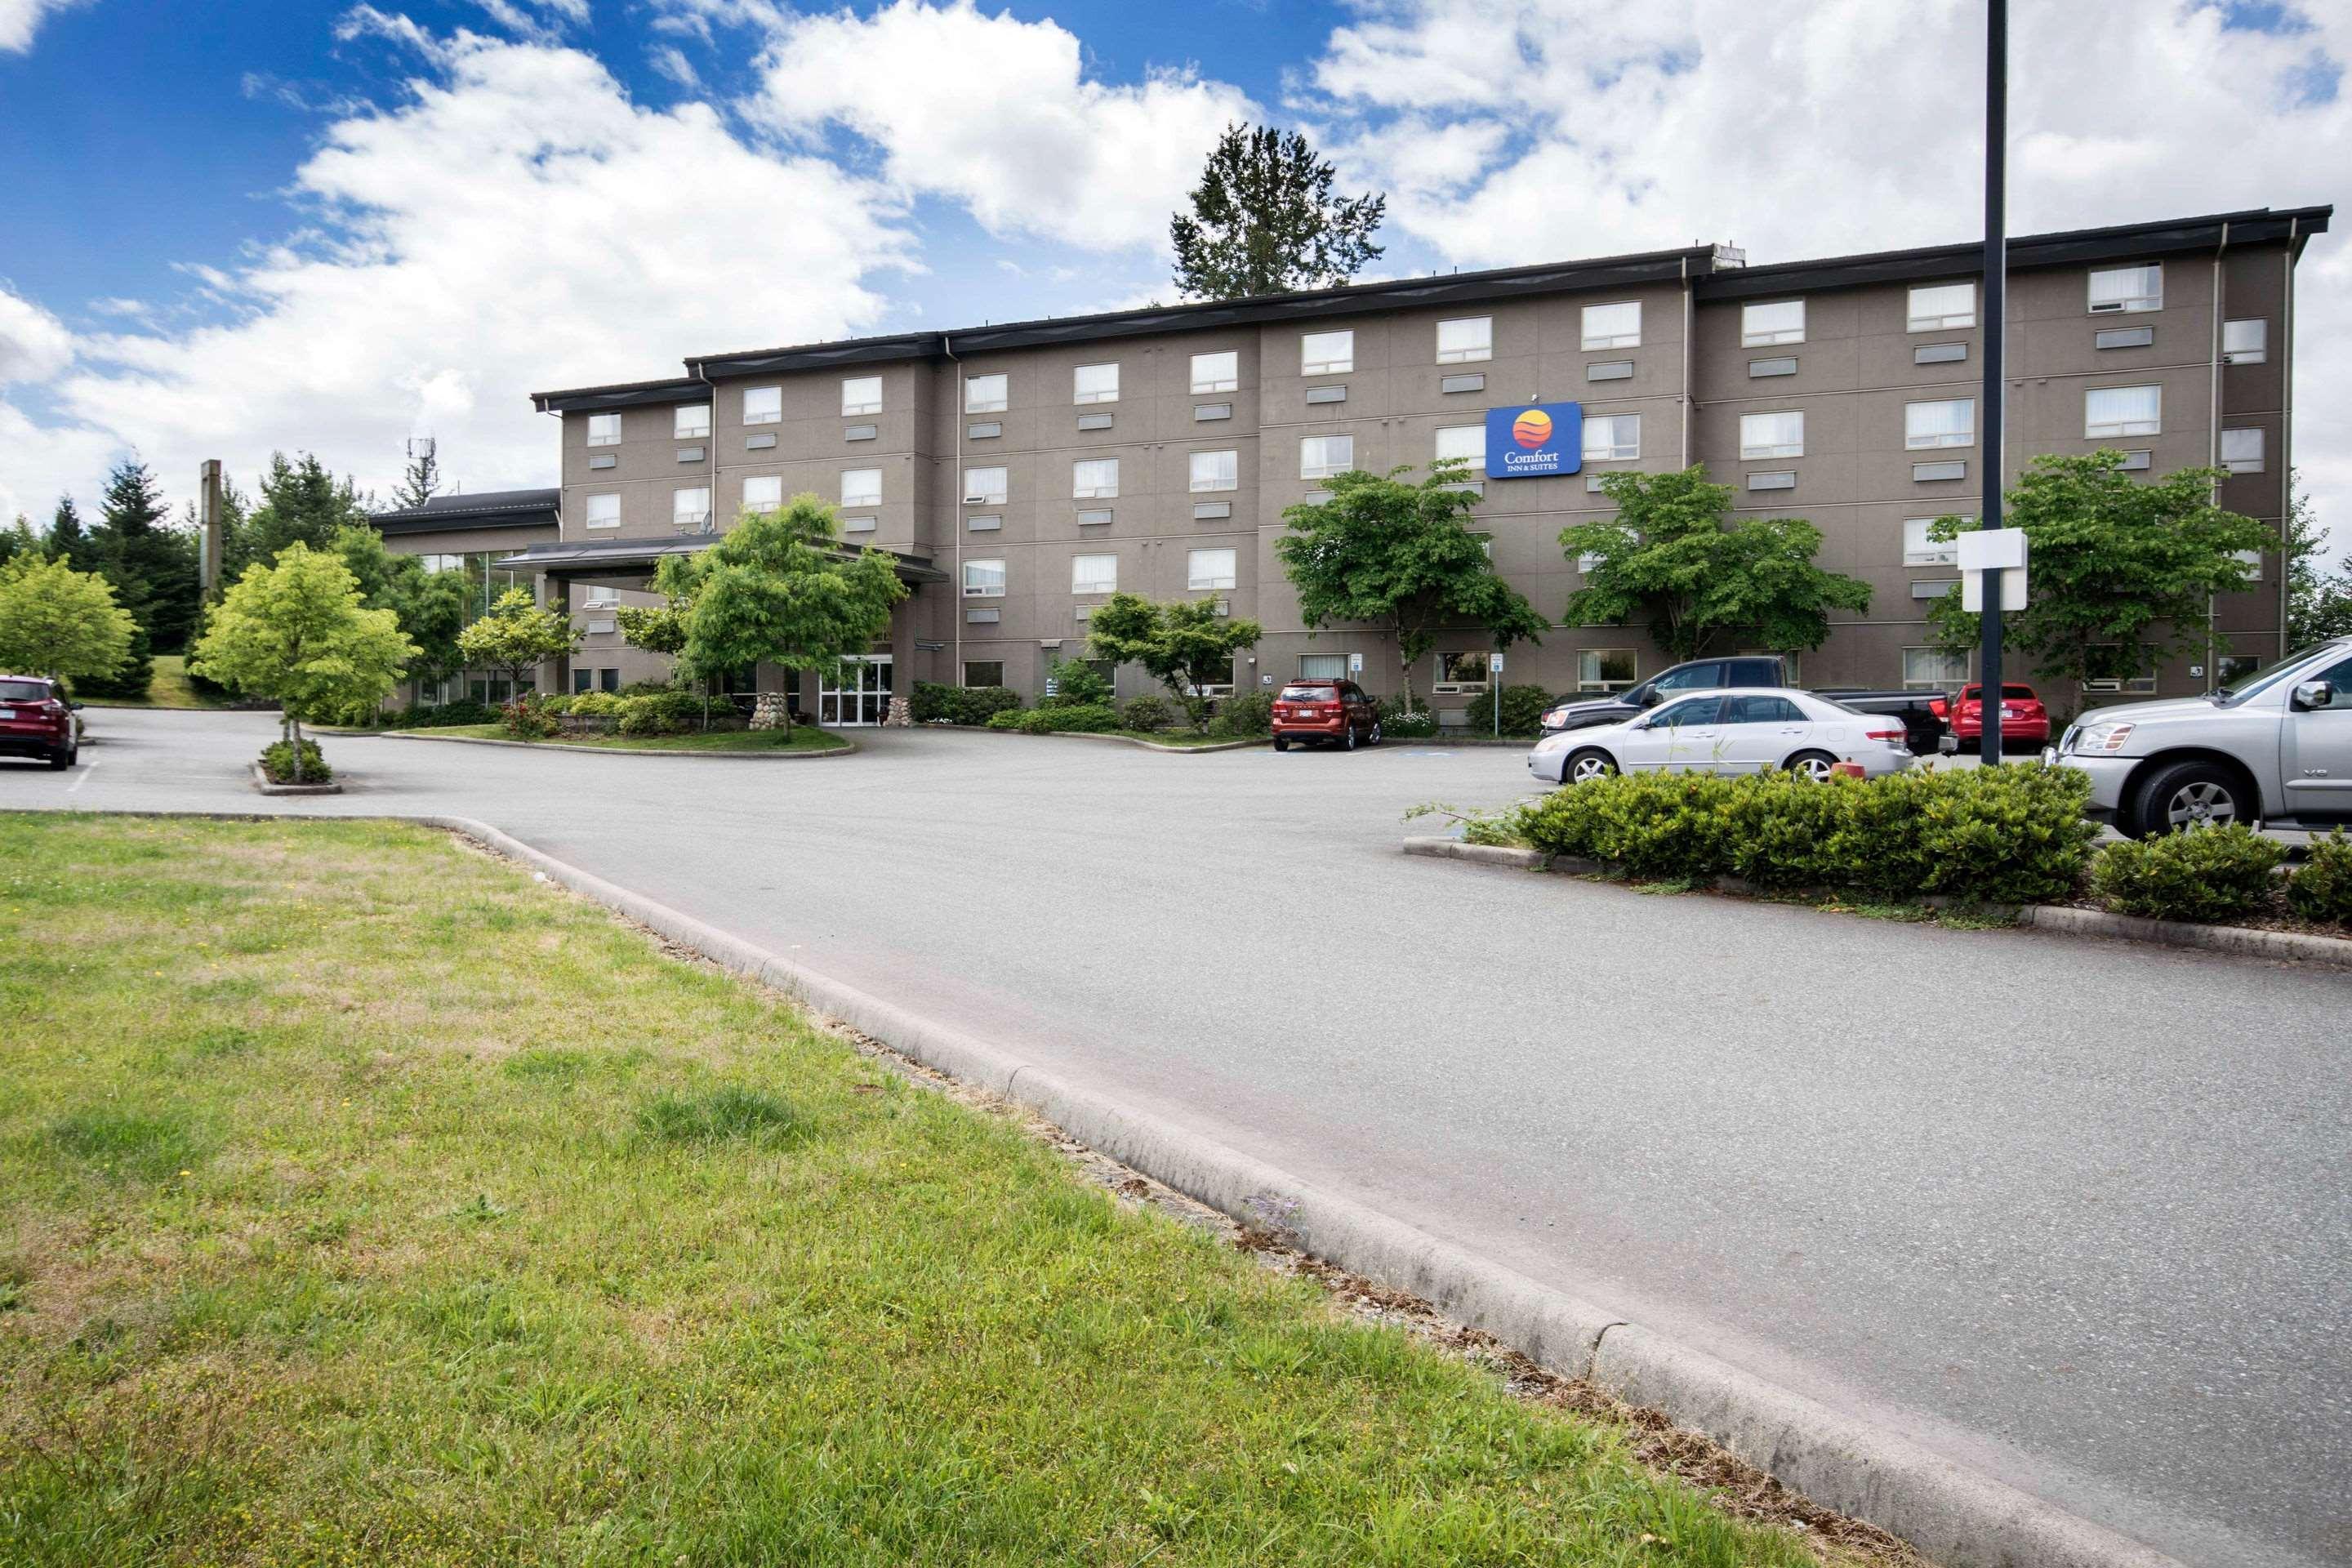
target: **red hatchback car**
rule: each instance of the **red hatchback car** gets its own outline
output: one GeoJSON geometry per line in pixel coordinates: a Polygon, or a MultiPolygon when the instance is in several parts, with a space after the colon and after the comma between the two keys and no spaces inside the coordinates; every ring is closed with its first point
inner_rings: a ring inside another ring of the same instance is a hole
{"type": "MultiPolygon", "coordinates": [[[[2047,743],[2052,731],[2047,710],[2032,687],[2021,683],[2003,683],[2000,709],[2000,733],[2004,751],[2014,747],[2039,748],[2047,743]]],[[[1972,683],[1963,688],[1957,699],[1942,705],[1955,751],[1966,754],[1979,748],[1983,727],[1981,686],[1972,683]]]]}
{"type": "Polygon", "coordinates": [[[1353,751],[1359,744],[1376,743],[1381,738],[1380,721],[1372,700],[1352,681],[1300,680],[1286,683],[1277,693],[1272,708],[1271,728],[1276,751],[1286,751],[1293,741],[1329,742],[1353,751]]]}
{"type": "Polygon", "coordinates": [[[20,756],[47,761],[54,769],[70,768],[78,758],[78,720],[61,690],[47,678],[0,675],[0,756],[20,756]]]}

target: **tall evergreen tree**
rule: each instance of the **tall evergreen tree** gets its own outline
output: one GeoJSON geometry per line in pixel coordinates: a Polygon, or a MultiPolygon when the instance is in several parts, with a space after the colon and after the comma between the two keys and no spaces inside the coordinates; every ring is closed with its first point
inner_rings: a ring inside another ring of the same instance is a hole
{"type": "Polygon", "coordinates": [[[250,512],[239,532],[244,559],[231,562],[239,575],[249,563],[271,564],[290,543],[300,542],[318,552],[332,552],[336,531],[345,526],[366,526],[369,506],[348,478],[337,480],[311,453],[304,452],[291,463],[281,451],[274,454],[260,482],[261,504],[250,512]]]}
{"type": "Polygon", "coordinates": [[[411,452],[402,479],[393,491],[393,500],[399,509],[408,510],[420,508],[442,489],[443,481],[437,461],[437,443],[427,437],[419,448],[411,452]]]}
{"type": "Polygon", "coordinates": [[[1206,163],[1201,182],[1191,195],[1192,212],[1171,216],[1171,234],[1176,258],[1174,283],[1186,297],[1198,300],[1244,298],[1343,284],[1384,250],[1370,239],[1384,217],[1385,195],[1333,196],[1335,171],[1300,133],[1229,124],[1206,163]]]}
{"type": "Polygon", "coordinates": [[[10,530],[0,533],[0,567],[14,560],[43,554],[41,536],[35,531],[28,518],[19,511],[10,530]]]}
{"type": "Polygon", "coordinates": [[[100,571],[114,584],[120,602],[139,622],[152,647],[168,653],[183,649],[194,630],[200,597],[197,541],[192,532],[169,526],[163,496],[150,468],[134,458],[125,458],[110,471],[104,494],[102,521],[89,535],[100,571]]]}
{"type": "Polygon", "coordinates": [[[46,541],[46,552],[52,559],[61,559],[77,571],[90,572],[96,565],[95,552],[71,495],[60,495],[46,541]]]}

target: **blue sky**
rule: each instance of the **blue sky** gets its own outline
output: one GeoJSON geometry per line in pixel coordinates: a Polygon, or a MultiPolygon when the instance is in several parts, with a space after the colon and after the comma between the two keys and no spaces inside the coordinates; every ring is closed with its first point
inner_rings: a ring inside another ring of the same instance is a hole
{"type": "MultiPolygon", "coordinates": [[[[274,448],[312,448],[367,486],[388,487],[408,435],[433,433],[469,489],[543,481],[552,438],[524,401],[534,388],[674,374],[682,355],[907,327],[1080,312],[1170,296],[1164,229],[1219,125],[1239,116],[1308,130],[1355,187],[1390,194],[1385,273],[1509,264],[1712,240],[1739,242],[1759,261],[1969,238],[1978,220],[1978,5],[1966,0],[1159,0],[1159,4],[874,0],[815,8],[767,0],[0,1],[0,510],[46,516],[60,489],[93,502],[108,462],[136,449],[182,494],[203,456],[248,476],[274,448]]],[[[2084,0],[2018,11],[2012,107],[2013,223],[2023,231],[2333,200],[2352,162],[2351,6],[2246,0],[2084,0]]],[[[2298,459],[2322,510],[2351,545],[2352,359],[2352,264],[2333,235],[2315,244],[2301,274],[2298,459]]]]}

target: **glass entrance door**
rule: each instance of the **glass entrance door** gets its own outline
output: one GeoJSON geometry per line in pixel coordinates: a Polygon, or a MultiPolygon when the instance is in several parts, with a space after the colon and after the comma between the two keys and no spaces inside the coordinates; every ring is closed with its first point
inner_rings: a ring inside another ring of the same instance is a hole
{"type": "Polygon", "coordinates": [[[893,655],[875,654],[844,670],[820,673],[818,723],[824,727],[862,727],[881,725],[887,717],[893,688],[893,655]],[[842,684],[835,684],[835,675],[845,678],[842,684]]]}

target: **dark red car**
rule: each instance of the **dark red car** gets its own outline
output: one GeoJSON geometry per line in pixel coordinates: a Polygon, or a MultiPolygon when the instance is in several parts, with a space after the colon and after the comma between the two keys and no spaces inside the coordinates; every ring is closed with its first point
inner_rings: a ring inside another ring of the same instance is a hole
{"type": "Polygon", "coordinates": [[[46,761],[55,769],[72,767],[78,757],[78,720],[60,689],[44,677],[0,676],[0,756],[29,757],[46,761]]]}
{"type": "Polygon", "coordinates": [[[1286,683],[1278,692],[1273,704],[1271,725],[1276,751],[1285,751],[1293,741],[1329,742],[1353,751],[1359,744],[1376,743],[1381,738],[1380,720],[1372,700],[1351,680],[1300,680],[1286,683]]]}
{"type": "MultiPolygon", "coordinates": [[[[2032,687],[2021,683],[2003,683],[2000,730],[2004,751],[2015,747],[2040,748],[2050,740],[2051,725],[2048,711],[2032,687]]],[[[1980,745],[1983,724],[1980,684],[1964,686],[1957,698],[1942,705],[1955,751],[1964,754],[1975,752],[1980,745]]]]}

